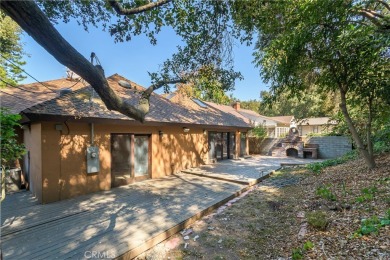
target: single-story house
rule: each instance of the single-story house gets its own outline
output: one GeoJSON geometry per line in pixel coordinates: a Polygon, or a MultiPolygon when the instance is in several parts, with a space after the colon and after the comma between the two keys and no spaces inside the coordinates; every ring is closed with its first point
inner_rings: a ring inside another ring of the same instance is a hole
{"type": "MultiPolygon", "coordinates": [[[[108,110],[95,91],[84,83],[64,79],[45,82],[36,90],[29,85],[23,85],[18,88],[1,90],[2,106],[22,115],[22,127],[21,139],[28,151],[21,165],[32,192],[41,203],[48,203],[102,190],[108,190],[115,187],[150,178],[158,178],[176,173],[184,169],[215,161],[248,155],[246,133],[252,126],[242,118],[215,108],[207,103],[199,101],[196,107],[189,108],[171,101],[157,94],[152,94],[150,98],[150,111],[147,115],[145,123],[141,123],[114,111],[108,110]],[[43,85],[45,93],[41,95],[43,85]]],[[[117,74],[107,78],[110,87],[120,96],[133,104],[137,104],[142,87],[117,74]],[[120,85],[120,80],[130,84],[131,88],[125,88],[120,85]]]]}
{"type": "Polygon", "coordinates": [[[300,134],[300,136],[306,136],[309,134],[320,134],[330,132],[335,125],[337,125],[336,121],[332,120],[328,117],[320,117],[316,118],[308,118],[304,119],[296,120],[294,122],[300,134]]]}
{"type": "Polygon", "coordinates": [[[289,131],[291,123],[294,117],[293,116],[273,117],[269,117],[261,115],[254,111],[247,109],[242,109],[240,106],[240,102],[236,102],[231,106],[223,106],[225,110],[231,113],[234,111],[242,116],[242,117],[247,119],[251,125],[255,126],[261,126],[266,128],[267,132],[267,137],[273,138],[277,138],[284,137],[289,131]]]}

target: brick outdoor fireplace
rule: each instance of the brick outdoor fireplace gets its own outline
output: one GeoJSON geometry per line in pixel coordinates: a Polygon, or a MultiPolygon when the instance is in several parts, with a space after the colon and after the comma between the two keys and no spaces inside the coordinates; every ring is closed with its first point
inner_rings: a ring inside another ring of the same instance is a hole
{"type": "Polygon", "coordinates": [[[275,147],[272,151],[272,156],[285,156],[303,158],[304,156],[304,143],[299,135],[297,128],[293,127],[291,127],[289,131],[288,136],[284,138],[281,142],[279,142],[277,147],[275,147]]]}

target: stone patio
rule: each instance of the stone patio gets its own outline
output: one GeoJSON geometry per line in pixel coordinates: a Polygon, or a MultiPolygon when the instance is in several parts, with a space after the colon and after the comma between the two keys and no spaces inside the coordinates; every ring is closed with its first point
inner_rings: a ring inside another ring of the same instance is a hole
{"type": "Polygon", "coordinates": [[[221,161],[216,164],[206,165],[200,167],[188,169],[182,172],[189,174],[224,180],[246,185],[253,185],[260,181],[264,176],[273,171],[278,169],[284,165],[302,165],[322,161],[317,159],[309,159],[286,157],[278,157],[255,155],[244,159],[242,158],[238,160],[229,160],[221,161]]]}

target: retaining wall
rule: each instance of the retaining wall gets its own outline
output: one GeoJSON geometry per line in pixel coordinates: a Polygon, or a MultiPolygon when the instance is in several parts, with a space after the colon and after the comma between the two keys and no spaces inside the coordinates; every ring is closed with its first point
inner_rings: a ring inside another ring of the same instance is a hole
{"type": "MultiPolygon", "coordinates": [[[[344,136],[322,136],[318,137],[303,137],[302,140],[306,144],[319,144],[318,158],[323,159],[337,158],[343,155],[352,150],[352,145],[351,141],[348,137],[344,136]]],[[[272,147],[278,143],[282,139],[276,138],[267,138],[261,139],[254,137],[249,137],[249,153],[251,154],[272,155],[272,147]]]]}
{"type": "Polygon", "coordinates": [[[352,144],[350,138],[345,136],[323,136],[319,137],[309,137],[303,138],[303,141],[307,144],[318,144],[319,146],[318,157],[322,159],[327,159],[339,157],[347,153],[352,150],[352,144]]]}

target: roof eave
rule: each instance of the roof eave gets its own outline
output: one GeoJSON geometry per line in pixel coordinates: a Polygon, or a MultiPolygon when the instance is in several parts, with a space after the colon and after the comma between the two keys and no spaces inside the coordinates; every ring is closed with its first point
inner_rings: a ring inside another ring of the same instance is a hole
{"type": "Polygon", "coordinates": [[[65,121],[70,122],[100,123],[110,124],[140,126],[176,126],[191,127],[202,128],[225,129],[229,129],[233,128],[238,129],[249,129],[254,128],[249,125],[245,126],[241,125],[223,125],[201,124],[188,123],[174,122],[168,122],[146,121],[143,123],[132,119],[128,120],[124,119],[116,119],[104,118],[86,117],[78,118],[74,116],[69,116],[46,114],[41,114],[31,113],[25,112],[27,113],[23,113],[23,117],[27,120],[23,123],[29,123],[45,121],[54,122],[61,122],[65,121]]]}

